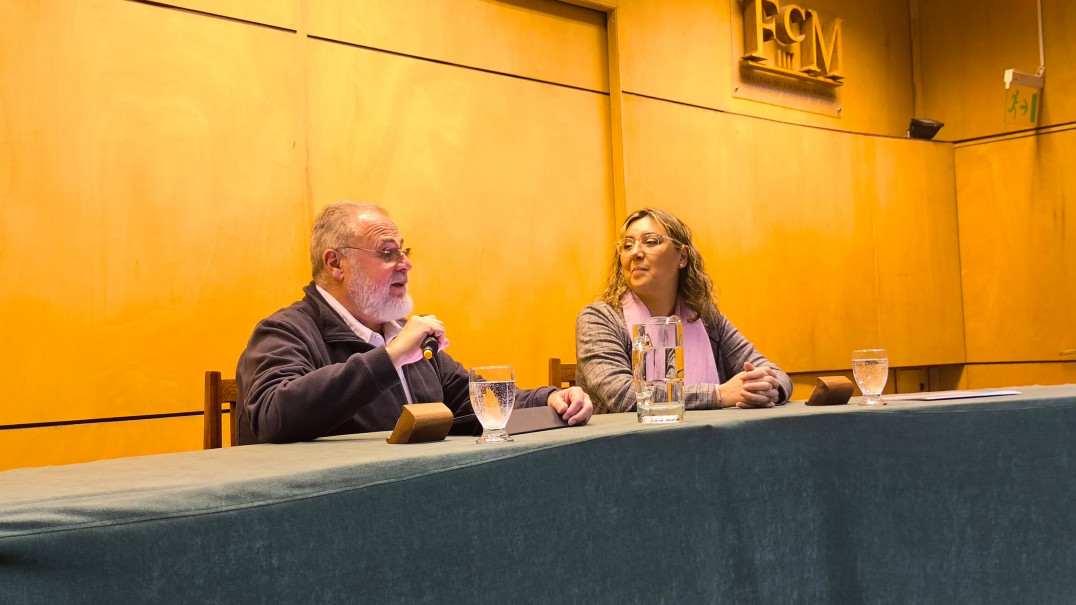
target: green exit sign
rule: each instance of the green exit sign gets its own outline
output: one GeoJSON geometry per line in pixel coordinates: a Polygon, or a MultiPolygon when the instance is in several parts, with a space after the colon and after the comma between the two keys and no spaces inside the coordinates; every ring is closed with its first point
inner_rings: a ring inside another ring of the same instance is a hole
{"type": "Polygon", "coordinates": [[[1004,122],[1032,126],[1037,124],[1039,105],[1040,89],[1012,84],[1006,89],[1005,110],[1004,122]]]}

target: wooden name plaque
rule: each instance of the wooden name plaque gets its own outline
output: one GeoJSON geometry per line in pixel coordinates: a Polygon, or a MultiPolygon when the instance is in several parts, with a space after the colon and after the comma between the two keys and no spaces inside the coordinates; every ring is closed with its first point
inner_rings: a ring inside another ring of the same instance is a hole
{"type": "Polygon", "coordinates": [[[442,402],[432,403],[410,404],[404,405],[402,414],[386,442],[394,444],[407,443],[417,443],[444,440],[453,424],[453,414],[442,402]]]}
{"type": "Polygon", "coordinates": [[[853,383],[848,378],[840,376],[820,377],[816,386],[811,393],[805,404],[809,406],[834,405],[843,405],[849,401],[854,391],[853,383]]]}

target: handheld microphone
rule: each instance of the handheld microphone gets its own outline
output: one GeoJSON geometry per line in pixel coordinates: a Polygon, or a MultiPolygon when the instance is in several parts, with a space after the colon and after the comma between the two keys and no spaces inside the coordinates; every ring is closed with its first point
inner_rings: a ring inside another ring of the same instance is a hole
{"type": "Polygon", "coordinates": [[[439,346],[439,342],[436,336],[428,335],[423,340],[421,346],[424,359],[431,359],[438,350],[439,346]]]}

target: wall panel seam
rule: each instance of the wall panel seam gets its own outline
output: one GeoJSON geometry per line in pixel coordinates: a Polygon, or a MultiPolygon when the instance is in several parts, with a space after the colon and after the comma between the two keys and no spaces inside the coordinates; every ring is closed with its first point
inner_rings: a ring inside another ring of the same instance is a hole
{"type": "Polygon", "coordinates": [[[551,85],[569,89],[609,96],[608,92],[547,80],[484,68],[405,53],[359,44],[311,34],[306,34],[308,39],[346,46],[348,47],[402,57],[430,63],[460,68],[495,75],[509,77],[522,80],[551,85]]]}
{"type": "Polygon", "coordinates": [[[952,142],[955,148],[973,147],[974,146],[1005,141],[1064,132],[1076,129],[1076,121],[1001,134],[990,135],[957,141],[952,142]]]}
{"type": "MultiPolygon", "coordinates": [[[[89,424],[94,424],[162,419],[183,417],[200,416],[205,415],[202,410],[193,411],[127,416],[92,418],[16,424],[0,425],[0,431],[71,426],[89,424]]],[[[228,414],[228,409],[223,412],[228,414]]]]}
{"type": "Polygon", "coordinates": [[[841,129],[795,122],[731,111],[723,109],[641,93],[624,90],[623,95],[669,103],[681,106],[733,116],[763,121],[771,123],[848,135],[884,139],[899,140],[927,144],[954,145],[949,141],[927,141],[911,139],[907,137],[841,129]]]}
{"type": "Polygon", "coordinates": [[[150,0],[125,0],[128,2],[189,13],[201,16],[220,19],[248,25],[267,28],[278,31],[292,33],[298,33],[297,30],[276,25],[229,16],[200,10],[177,6],[161,2],[157,2],[150,0]]]}

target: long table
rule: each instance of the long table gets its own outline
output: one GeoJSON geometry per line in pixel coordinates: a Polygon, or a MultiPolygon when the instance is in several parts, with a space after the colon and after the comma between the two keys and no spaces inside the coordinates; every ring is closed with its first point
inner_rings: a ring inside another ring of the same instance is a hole
{"type": "Polygon", "coordinates": [[[669,426],[639,425],[632,414],[597,416],[587,426],[521,435],[511,445],[481,446],[462,436],[428,444],[388,445],[385,433],[344,436],[291,445],[261,445],[0,472],[0,603],[330,603],[894,603],[1076,603],[1076,385],[1050,387],[1020,387],[1017,396],[930,402],[894,402],[880,409],[849,405],[815,409],[797,401],[777,409],[689,412],[685,423],[669,426]]]}

